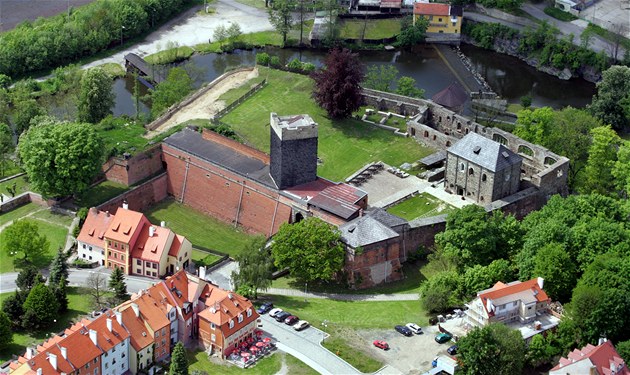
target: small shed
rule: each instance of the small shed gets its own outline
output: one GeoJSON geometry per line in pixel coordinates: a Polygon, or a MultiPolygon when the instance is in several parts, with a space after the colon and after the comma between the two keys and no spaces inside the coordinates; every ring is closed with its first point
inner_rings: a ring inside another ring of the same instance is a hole
{"type": "Polygon", "coordinates": [[[468,100],[469,96],[465,89],[458,83],[454,82],[446,88],[436,94],[432,97],[432,101],[438,104],[457,112],[461,110],[465,102],[468,100]]]}

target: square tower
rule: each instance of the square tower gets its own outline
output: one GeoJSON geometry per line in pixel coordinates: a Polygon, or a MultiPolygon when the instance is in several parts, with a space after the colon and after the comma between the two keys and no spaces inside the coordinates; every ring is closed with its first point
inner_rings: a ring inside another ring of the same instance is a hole
{"type": "Polygon", "coordinates": [[[280,116],[272,112],[270,116],[270,174],[279,189],[283,189],[317,180],[318,126],[309,115],[280,116]]]}

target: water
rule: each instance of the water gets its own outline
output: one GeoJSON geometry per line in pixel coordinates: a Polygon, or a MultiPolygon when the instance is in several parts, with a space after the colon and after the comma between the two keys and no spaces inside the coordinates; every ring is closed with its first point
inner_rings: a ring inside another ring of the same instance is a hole
{"type": "MultiPolygon", "coordinates": [[[[581,79],[565,81],[538,71],[518,59],[468,45],[462,45],[462,50],[470,59],[477,70],[483,75],[494,91],[512,103],[518,103],[523,95],[532,95],[533,106],[550,106],[554,108],[562,108],[569,105],[580,108],[590,103],[595,90],[595,85],[581,79]]],[[[368,51],[359,53],[361,61],[367,65],[393,65],[399,70],[399,76],[409,76],[415,79],[418,87],[425,90],[425,97],[429,98],[457,80],[432,46],[418,46],[412,51],[368,51]]],[[[175,65],[185,69],[193,79],[196,88],[215,79],[227,70],[241,66],[251,66],[255,64],[256,51],[238,51],[228,54],[218,54],[196,55],[186,62],[175,65]]],[[[116,97],[115,115],[125,114],[133,116],[136,112],[133,96],[133,77],[128,76],[115,81],[114,86],[116,97]]],[[[325,58],[326,51],[267,48],[265,52],[279,57],[281,62],[285,64],[296,58],[312,63],[319,67],[325,58]]],[[[140,108],[142,112],[149,113],[149,102],[141,101],[140,108]]],[[[148,90],[142,85],[141,94],[146,94],[148,90]]]]}

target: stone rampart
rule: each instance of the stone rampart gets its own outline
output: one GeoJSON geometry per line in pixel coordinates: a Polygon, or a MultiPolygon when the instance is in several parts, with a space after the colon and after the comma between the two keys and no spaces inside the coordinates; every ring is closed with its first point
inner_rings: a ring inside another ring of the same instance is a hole
{"type": "Polygon", "coordinates": [[[102,170],[107,180],[130,186],[138,182],[155,175],[163,171],[163,166],[161,158],[161,143],[150,148],[135,155],[126,157],[113,157],[103,164],[102,170]]]}
{"type": "Polygon", "coordinates": [[[108,211],[113,214],[115,214],[118,208],[122,206],[123,201],[128,201],[129,209],[140,212],[144,211],[153,205],[163,200],[167,197],[167,177],[166,173],[163,173],[135,187],[128,191],[101,204],[97,208],[102,211],[108,211]]]}

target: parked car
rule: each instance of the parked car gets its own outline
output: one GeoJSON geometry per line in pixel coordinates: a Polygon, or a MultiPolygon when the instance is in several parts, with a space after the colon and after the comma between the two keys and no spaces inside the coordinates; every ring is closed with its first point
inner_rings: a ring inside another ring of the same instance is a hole
{"type": "Polygon", "coordinates": [[[413,334],[413,333],[410,329],[405,326],[400,325],[396,325],[398,326],[395,326],[395,330],[400,333],[406,336],[412,336],[413,334]]]}
{"type": "Polygon", "coordinates": [[[274,304],[270,302],[266,302],[257,309],[257,312],[260,314],[264,314],[268,312],[272,309],[273,309],[274,304]]]}
{"type": "Polygon", "coordinates": [[[300,331],[307,328],[310,325],[308,321],[302,320],[298,321],[293,327],[296,331],[300,331]]]}
{"type": "Polygon", "coordinates": [[[378,348],[385,350],[389,350],[389,346],[387,342],[382,340],[375,340],[372,344],[378,348]]]}
{"type": "Polygon", "coordinates": [[[273,318],[275,318],[279,313],[283,312],[283,310],[279,308],[273,308],[273,309],[269,311],[269,316],[273,318]]]}
{"type": "Polygon", "coordinates": [[[276,321],[279,322],[284,322],[286,318],[287,318],[292,315],[289,312],[283,311],[279,313],[275,316],[276,321]]]}
{"type": "Polygon", "coordinates": [[[440,344],[445,343],[451,340],[452,338],[453,337],[449,334],[445,333],[441,333],[435,336],[435,341],[440,344]]]}
{"type": "Polygon", "coordinates": [[[291,315],[284,320],[285,324],[289,325],[293,325],[297,323],[299,320],[299,318],[297,316],[291,315]]]}
{"type": "Polygon", "coordinates": [[[453,345],[447,349],[447,353],[451,355],[456,355],[458,351],[458,345],[453,345]]]}
{"type": "Polygon", "coordinates": [[[414,323],[407,323],[406,326],[409,329],[414,333],[417,334],[422,334],[423,332],[421,327],[414,323]]]}

